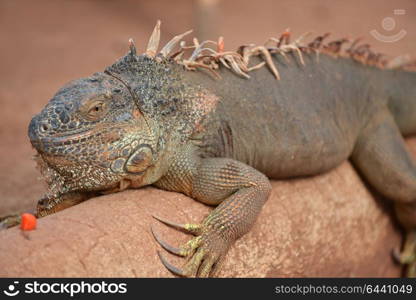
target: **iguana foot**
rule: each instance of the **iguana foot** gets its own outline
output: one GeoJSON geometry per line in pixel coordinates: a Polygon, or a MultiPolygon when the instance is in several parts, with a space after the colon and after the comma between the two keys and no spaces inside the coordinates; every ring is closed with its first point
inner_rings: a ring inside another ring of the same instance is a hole
{"type": "Polygon", "coordinates": [[[167,251],[179,256],[186,257],[187,261],[182,269],[173,265],[158,251],[159,259],[160,257],[162,263],[168,270],[177,275],[185,277],[208,277],[217,269],[220,262],[227,251],[231,243],[225,240],[213,227],[202,224],[176,224],[154,216],[158,220],[163,223],[174,228],[196,235],[197,236],[178,248],[172,246],[163,241],[157,233],[151,228],[155,240],[167,251]]]}
{"type": "Polygon", "coordinates": [[[1,217],[0,218],[0,230],[5,229],[6,229],[19,225],[21,222],[21,218],[20,214],[11,214],[13,215],[9,215],[1,217]]]}
{"type": "Polygon", "coordinates": [[[401,253],[396,249],[394,249],[393,254],[394,258],[400,263],[404,265],[406,265],[406,273],[407,277],[414,278],[416,277],[416,230],[412,230],[407,233],[404,245],[403,250],[401,253]]]}

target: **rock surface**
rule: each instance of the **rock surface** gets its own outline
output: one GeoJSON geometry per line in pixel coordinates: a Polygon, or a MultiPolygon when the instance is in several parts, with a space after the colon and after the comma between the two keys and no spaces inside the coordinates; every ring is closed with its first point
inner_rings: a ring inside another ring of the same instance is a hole
{"type": "MultiPolygon", "coordinates": [[[[390,253],[392,248],[400,245],[400,235],[393,225],[390,210],[383,200],[378,200],[370,193],[349,163],[345,163],[329,173],[310,178],[273,182],[273,191],[253,229],[233,246],[218,276],[229,277],[373,276],[400,276],[400,268],[392,261],[390,253]]],[[[28,233],[26,238],[17,227],[0,232],[0,276],[106,277],[167,277],[172,276],[160,263],[156,254],[158,247],[150,232],[150,224],[170,243],[176,245],[186,242],[189,237],[157,222],[151,216],[156,215],[178,222],[198,222],[212,209],[181,194],[163,191],[153,188],[145,188],[98,197],[58,213],[39,220],[37,229],[28,233]]],[[[180,265],[184,260],[164,253],[175,264],[180,265]]]]}

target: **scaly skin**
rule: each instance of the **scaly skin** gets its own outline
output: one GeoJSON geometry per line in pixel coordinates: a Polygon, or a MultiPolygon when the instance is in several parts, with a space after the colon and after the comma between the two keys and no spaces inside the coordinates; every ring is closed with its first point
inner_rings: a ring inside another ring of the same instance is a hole
{"type": "MultiPolygon", "coordinates": [[[[163,189],[183,193],[203,203],[217,206],[201,224],[177,224],[163,220],[167,224],[198,235],[183,247],[175,248],[167,244],[154,232],[156,240],[167,250],[189,258],[183,269],[172,266],[160,255],[163,263],[173,272],[185,276],[210,276],[218,267],[231,245],[251,228],[270,193],[271,187],[267,177],[277,179],[317,174],[329,170],[349,158],[368,181],[377,191],[395,201],[398,219],[409,233],[404,253],[398,255],[401,262],[409,264],[409,275],[414,275],[415,263],[416,193],[416,165],[406,149],[401,134],[416,133],[416,74],[398,70],[385,70],[365,65],[348,58],[313,53],[303,50],[301,56],[294,50],[285,57],[272,55],[271,61],[276,65],[281,79],[277,81],[268,68],[264,67],[250,72],[250,79],[244,78],[221,66],[217,71],[222,79],[213,79],[207,71],[190,72],[171,59],[149,54],[138,56],[133,49],[104,72],[71,82],[58,91],[42,112],[33,118],[29,126],[29,138],[39,154],[37,160],[50,189],[38,206],[37,216],[43,216],[88,198],[98,193],[116,192],[130,187],[135,188],[151,184],[163,189]],[[300,57],[304,62],[305,66],[300,65],[300,57]]],[[[258,55],[251,58],[255,65],[263,61],[258,55]]]]}

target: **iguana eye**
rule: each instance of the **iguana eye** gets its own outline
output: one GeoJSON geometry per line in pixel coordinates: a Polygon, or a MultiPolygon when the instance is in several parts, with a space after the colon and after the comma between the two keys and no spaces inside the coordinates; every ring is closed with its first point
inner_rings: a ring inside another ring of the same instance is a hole
{"type": "Polygon", "coordinates": [[[95,106],[91,108],[90,111],[90,112],[94,113],[98,113],[98,112],[102,111],[103,108],[103,104],[101,103],[97,103],[99,104],[93,105],[95,106]]]}
{"type": "Polygon", "coordinates": [[[95,100],[88,103],[87,103],[84,112],[85,110],[85,117],[88,119],[93,121],[98,119],[104,115],[107,111],[107,106],[105,102],[101,100],[95,100]]]}

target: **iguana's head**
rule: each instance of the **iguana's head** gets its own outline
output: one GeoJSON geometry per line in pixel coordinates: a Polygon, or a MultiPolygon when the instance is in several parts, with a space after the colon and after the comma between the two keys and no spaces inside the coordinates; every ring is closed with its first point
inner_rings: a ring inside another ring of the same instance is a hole
{"type": "Polygon", "coordinates": [[[116,189],[120,186],[134,180],[137,185],[147,169],[152,165],[156,138],[153,131],[149,127],[144,116],[137,107],[131,91],[119,80],[105,73],[97,73],[89,77],[70,82],[60,89],[41,112],[34,116],[29,126],[29,139],[38,152],[38,159],[41,169],[54,193],[63,193],[76,190],[83,190],[87,191],[116,189]]]}
{"type": "Polygon", "coordinates": [[[49,191],[38,210],[38,214],[53,210],[66,197],[60,197],[71,192],[89,192],[93,191],[106,192],[121,190],[131,186],[136,187],[151,183],[153,178],[146,178],[148,169],[152,169],[150,177],[155,176],[153,168],[163,141],[160,131],[154,126],[158,121],[158,115],[152,110],[154,101],[153,84],[146,86],[146,81],[155,79],[149,77],[157,62],[149,58],[136,56],[129,53],[105,71],[67,83],[55,94],[43,110],[32,119],[29,125],[29,136],[31,143],[38,153],[36,159],[41,172],[49,187],[49,191]],[[139,99],[137,86],[150,96],[144,104],[143,98],[139,99]],[[144,68],[147,75],[137,80],[137,68],[144,68]],[[137,64],[133,66],[130,59],[137,59],[137,64]]]}
{"type": "Polygon", "coordinates": [[[29,139],[38,152],[37,161],[49,187],[49,192],[45,198],[42,209],[50,210],[62,200],[62,194],[97,191],[107,192],[121,190],[129,186],[137,187],[155,182],[161,175],[169,161],[166,157],[191,135],[202,119],[214,106],[217,99],[197,85],[190,84],[183,79],[184,68],[165,55],[156,54],[158,39],[159,22],[152,36],[145,54],[137,56],[134,44],[130,42],[130,52],[102,72],[96,73],[89,77],[71,81],[60,89],[41,112],[32,119],[29,126],[29,139]]]}

